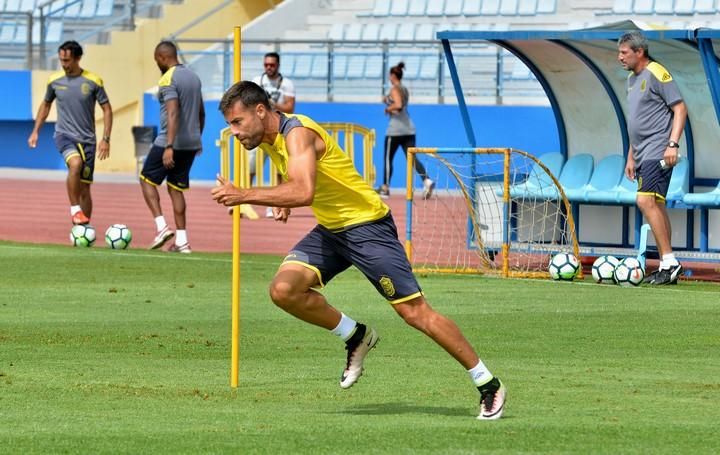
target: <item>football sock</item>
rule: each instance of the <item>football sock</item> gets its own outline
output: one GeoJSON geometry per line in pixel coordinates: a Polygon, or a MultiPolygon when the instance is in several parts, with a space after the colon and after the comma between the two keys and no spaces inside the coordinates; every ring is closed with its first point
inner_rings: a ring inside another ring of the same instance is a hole
{"type": "Polygon", "coordinates": [[[354,333],[357,326],[357,322],[352,319],[348,317],[343,313],[341,313],[341,319],[339,323],[331,332],[335,335],[340,337],[343,341],[347,341],[352,335],[354,333]]]}
{"type": "Polygon", "coordinates": [[[79,205],[72,205],[70,208],[71,217],[72,215],[73,217],[76,213],[81,212],[81,206],[79,205]]]}
{"type": "Polygon", "coordinates": [[[474,368],[468,370],[468,372],[475,385],[479,388],[489,382],[493,379],[493,375],[489,371],[487,367],[486,367],[480,359],[478,363],[474,368]]]}
{"type": "Polygon", "coordinates": [[[679,264],[673,253],[663,254],[662,258],[659,269],[668,269],[679,264]]]}
{"type": "Polygon", "coordinates": [[[159,215],[161,216],[156,217],[155,220],[157,231],[158,232],[160,232],[167,227],[167,224],[163,215],[159,215]]]}
{"type": "Polygon", "coordinates": [[[177,229],[176,231],[175,244],[178,246],[182,246],[188,243],[187,235],[187,231],[183,229],[177,229]]]}

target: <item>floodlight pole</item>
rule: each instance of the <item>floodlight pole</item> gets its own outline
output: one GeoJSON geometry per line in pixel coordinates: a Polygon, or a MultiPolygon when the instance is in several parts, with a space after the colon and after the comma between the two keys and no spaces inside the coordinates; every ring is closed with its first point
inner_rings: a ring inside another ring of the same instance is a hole
{"type": "MultiPolygon", "coordinates": [[[[239,368],[240,312],[240,222],[241,210],[237,205],[233,211],[232,255],[231,324],[232,328],[231,351],[231,374],[230,383],[232,388],[237,388],[239,383],[239,368]]],[[[237,25],[234,29],[234,64],[233,81],[238,83],[241,79],[241,27],[237,25]]],[[[233,138],[233,181],[236,186],[240,186],[241,173],[239,153],[243,152],[237,138],[233,138]]]]}

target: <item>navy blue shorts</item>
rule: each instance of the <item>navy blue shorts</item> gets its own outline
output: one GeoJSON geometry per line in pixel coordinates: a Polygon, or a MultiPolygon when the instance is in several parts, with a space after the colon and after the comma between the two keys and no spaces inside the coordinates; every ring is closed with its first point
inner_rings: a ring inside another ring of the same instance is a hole
{"type": "Polygon", "coordinates": [[[326,285],[335,276],[353,265],[361,271],[385,299],[394,304],[405,302],[423,295],[397,234],[397,230],[392,216],[389,214],[380,220],[360,225],[341,232],[333,232],[318,225],[297,244],[284,259],[284,263],[297,263],[307,267],[317,274],[321,286],[326,285]]]}
{"type": "Polygon", "coordinates": [[[659,160],[647,160],[640,163],[636,171],[636,176],[638,184],[638,195],[654,196],[657,201],[665,201],[672,173],[672,168],[662,169],[659,160]]]}
{"type": "Polygon", "coordinates": [[[175,163],[172,169],[165,168],[163,164],[162,157],[165,149],[154,144],[145,160],[140,176],[141,179],[155,186],[161,185],[163,180],[167,179],[167,184],[175,190],[182,191],[189,189],[189,173],[198,150],[174,150],[173,158],[175,163]]]}
{"type": "Polygon", "coordinates": [[[57,148],[65,160],[66,166],[68,161],[72,156],[77,155],[82,159],[83,164],[81,172],[81,181],[85,183],[93,183],[96,144],[92,143],[85,143],[79,142],[69,136],[62,134],[58,134],[53,137],[57,148]]]}

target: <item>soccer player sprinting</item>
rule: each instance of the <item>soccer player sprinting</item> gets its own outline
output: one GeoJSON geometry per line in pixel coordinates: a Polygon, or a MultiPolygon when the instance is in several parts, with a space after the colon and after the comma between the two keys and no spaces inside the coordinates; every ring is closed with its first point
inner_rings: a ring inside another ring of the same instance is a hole
{"type": "Polygon", "coordinates": [[[687,109],[676,84],[667,70],[648,56],[648,41],[639,31],[625,33],[618,41],[618,59],[624,68],[630,71],[627,82],[628,128],[630,143],[625,171],[626,176],[631,180],[637,179],[638,187],[636,202],[651,228],[661,257],[660,269],[646,277],[645,281],[655,285],[676,284],[683,268],[673,254],[671,244],[671,225],[665,205],[665,198],[668,190],[673,168],[679,159],[679,142],[687,117],[687,109]]]}
{"type": "Polygon", "coordinates": [[[193,71],[178,62],[177,47],[172,42],[164,41],[155,46],[154,58],[162,74],[159,84],[158,98],[161,104],[161,124],[160,131],[144,163],[140,176],[140,181],[144,199],[154,218],[157,232],[149,249],[159,249],[175,235],[175,241],[168,251],[183,253],[191,253],[186,227],[186,203],[183,192],[189,189],[189,175],[195,156],[202,148],[201,136],[204,128],[205,114],[201,90],[201,81],[193,71]],[[157,188],[166,179],[169,196],[172,202],[176,231],[171,231],[163,215],[157,188]]]}
{"type": "Polygon", "coordinates": [[[66,182],[72,224],[89,224],[93,209],[90,187],[93,180],[96,146],[95,117],[95,103],[102,107],[104,128],[102,140],[97,147],[97,158],[103,160],[110,156],[110,138],[113,120],[112,109],[101,78],[95,74],[80,67],[80,62],[84,49],[75,41],[67,41],[58,47],[58,56],[62,70],[51,75],[48,82],[45,96],[39,107],[34,126],[28,140],[29,147],[33,148],[37,147],[38,134],[49,114],[52,103],[57,99],[57,121],[55,126],[54,139],[57,148],[64,158],[68,171],[66,182]]]}
{"type": "Polygon", "coordinates": [[[407,323],[430,337],[466,368],[480,393],[480,419],[498,419],[503,412],[506,392],[500,380],[491,374],[454,322],[433,310],[426,300],[414,276],[399,239],[394,221],[388,207],[356,171],[351,161],[329,134],[310,118],[300,115],[287,115],[271,109],[265,91],[253,82],[243,81],[232,86],[222,97],[220,108],[234,135],[246,149],[259,147],[272,158],[284,180],[276,187],[239,189],[220,176],[211,196],[219,203],[231,207],[245,203],[272,206],[276,221],[286,222],[292,207],[311,206],[318,223],[285,257],[270,286],[270,297],[277,306],[299,319],[331,331],[345,342],[347,351],[346,365],[339,382],[343,390],[351,387],[362,374],[364,358],[379,340],[375,329],[356,321],[329,305],[324,296],[313,289],[325,285],[335,276],[354,264],[407,323]]]}

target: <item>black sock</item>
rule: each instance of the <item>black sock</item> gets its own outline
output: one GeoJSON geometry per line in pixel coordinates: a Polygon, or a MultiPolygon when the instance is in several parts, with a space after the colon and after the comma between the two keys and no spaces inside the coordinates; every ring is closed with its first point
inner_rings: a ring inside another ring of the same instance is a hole
{"type": "Polygon", "coordinates": [[[353,345],[359,344],[362,340],[366,332],[366,326],[363,324],[358,322],[355,330],[353,334],[346,342],[347,345],[353,345]]]}
{"type": "Polygon", "coordinates": [[[477,386],[478,391],[482,394],[485,394],[489,392],[494,392],[498,390],[500,386],[500,384],[499,380],[495,377],[493,377],[490,381],[480,386],[477,386]]]}

